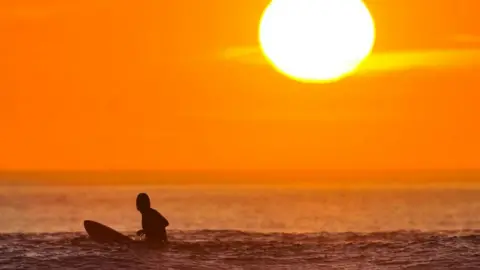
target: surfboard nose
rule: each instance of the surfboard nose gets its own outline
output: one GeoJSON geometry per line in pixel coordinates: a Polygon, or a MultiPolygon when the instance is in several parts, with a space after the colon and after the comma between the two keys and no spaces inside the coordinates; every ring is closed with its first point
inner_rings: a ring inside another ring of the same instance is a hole
{"type": "Polygon", "coordinates": [[[91,239],[97,242],[105,243],[114,242],[131,242],[132,240],[131,238],[107,226],[97,222],[90,220],[84,220],[84,226],[87,233],[91,239]]]}
{"type": "Polygon", "coordinates": [[[92,223],[92,221],[90,220],[84,220],[83,222],[83,226],[86,227],[90,226],[92,223]]]}

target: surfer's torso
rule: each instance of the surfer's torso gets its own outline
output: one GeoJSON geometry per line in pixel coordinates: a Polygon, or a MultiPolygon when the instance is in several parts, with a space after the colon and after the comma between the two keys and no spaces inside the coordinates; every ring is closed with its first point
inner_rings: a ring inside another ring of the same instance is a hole
{"type": "Polygon", "coordinates": [[[168,220],[164,217],[156,210],[150,207],[148,210],[142,212],[142,229],[144,230],[145,236],[147,241],[153,241],[158,242],[156,241],[167,242],[166,228],[169,224],[168,220]]]}

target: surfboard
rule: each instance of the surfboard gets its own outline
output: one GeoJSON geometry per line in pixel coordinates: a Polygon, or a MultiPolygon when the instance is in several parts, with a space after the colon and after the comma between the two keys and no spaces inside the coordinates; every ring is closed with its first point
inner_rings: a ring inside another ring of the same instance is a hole
{"type": "Polygon", "coordinates": [[[101,243],[129,243],[134,241],[129,237],[107,226],[97,222],[89,220],[84,220],[84,227],[89,236],[93,241],[101,243]]]}

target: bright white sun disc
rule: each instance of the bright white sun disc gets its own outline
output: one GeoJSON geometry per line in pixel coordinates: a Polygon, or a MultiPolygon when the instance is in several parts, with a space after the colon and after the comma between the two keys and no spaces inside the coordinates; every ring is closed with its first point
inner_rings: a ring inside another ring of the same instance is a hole
{"type": "Polygon", "coordinates": [[[259,39],[262,51],[269,62],[280,72],[296,80],[303,81],[335,81],[354,71],[357,67],[371,52],[375,38],[375,26],[369,11],[362,0],[273,0],[265,10],[260,23],[259,32],[259,39]]]}

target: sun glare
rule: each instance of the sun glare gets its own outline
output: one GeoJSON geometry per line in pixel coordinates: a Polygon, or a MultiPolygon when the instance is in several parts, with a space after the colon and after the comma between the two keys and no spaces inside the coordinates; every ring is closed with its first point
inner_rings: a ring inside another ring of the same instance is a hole
{"type": "Polygon", "coordinates": [[[362,0],[273,0],[265,10],[262,17],[259,28],[259,39],[262,51],[269,62],[280,72],[297,81],[310,82],[332,82],[344,77],[353,72],[358,66],[371,52],[375,39],[375,26],[369,11],[362,0]]]}

